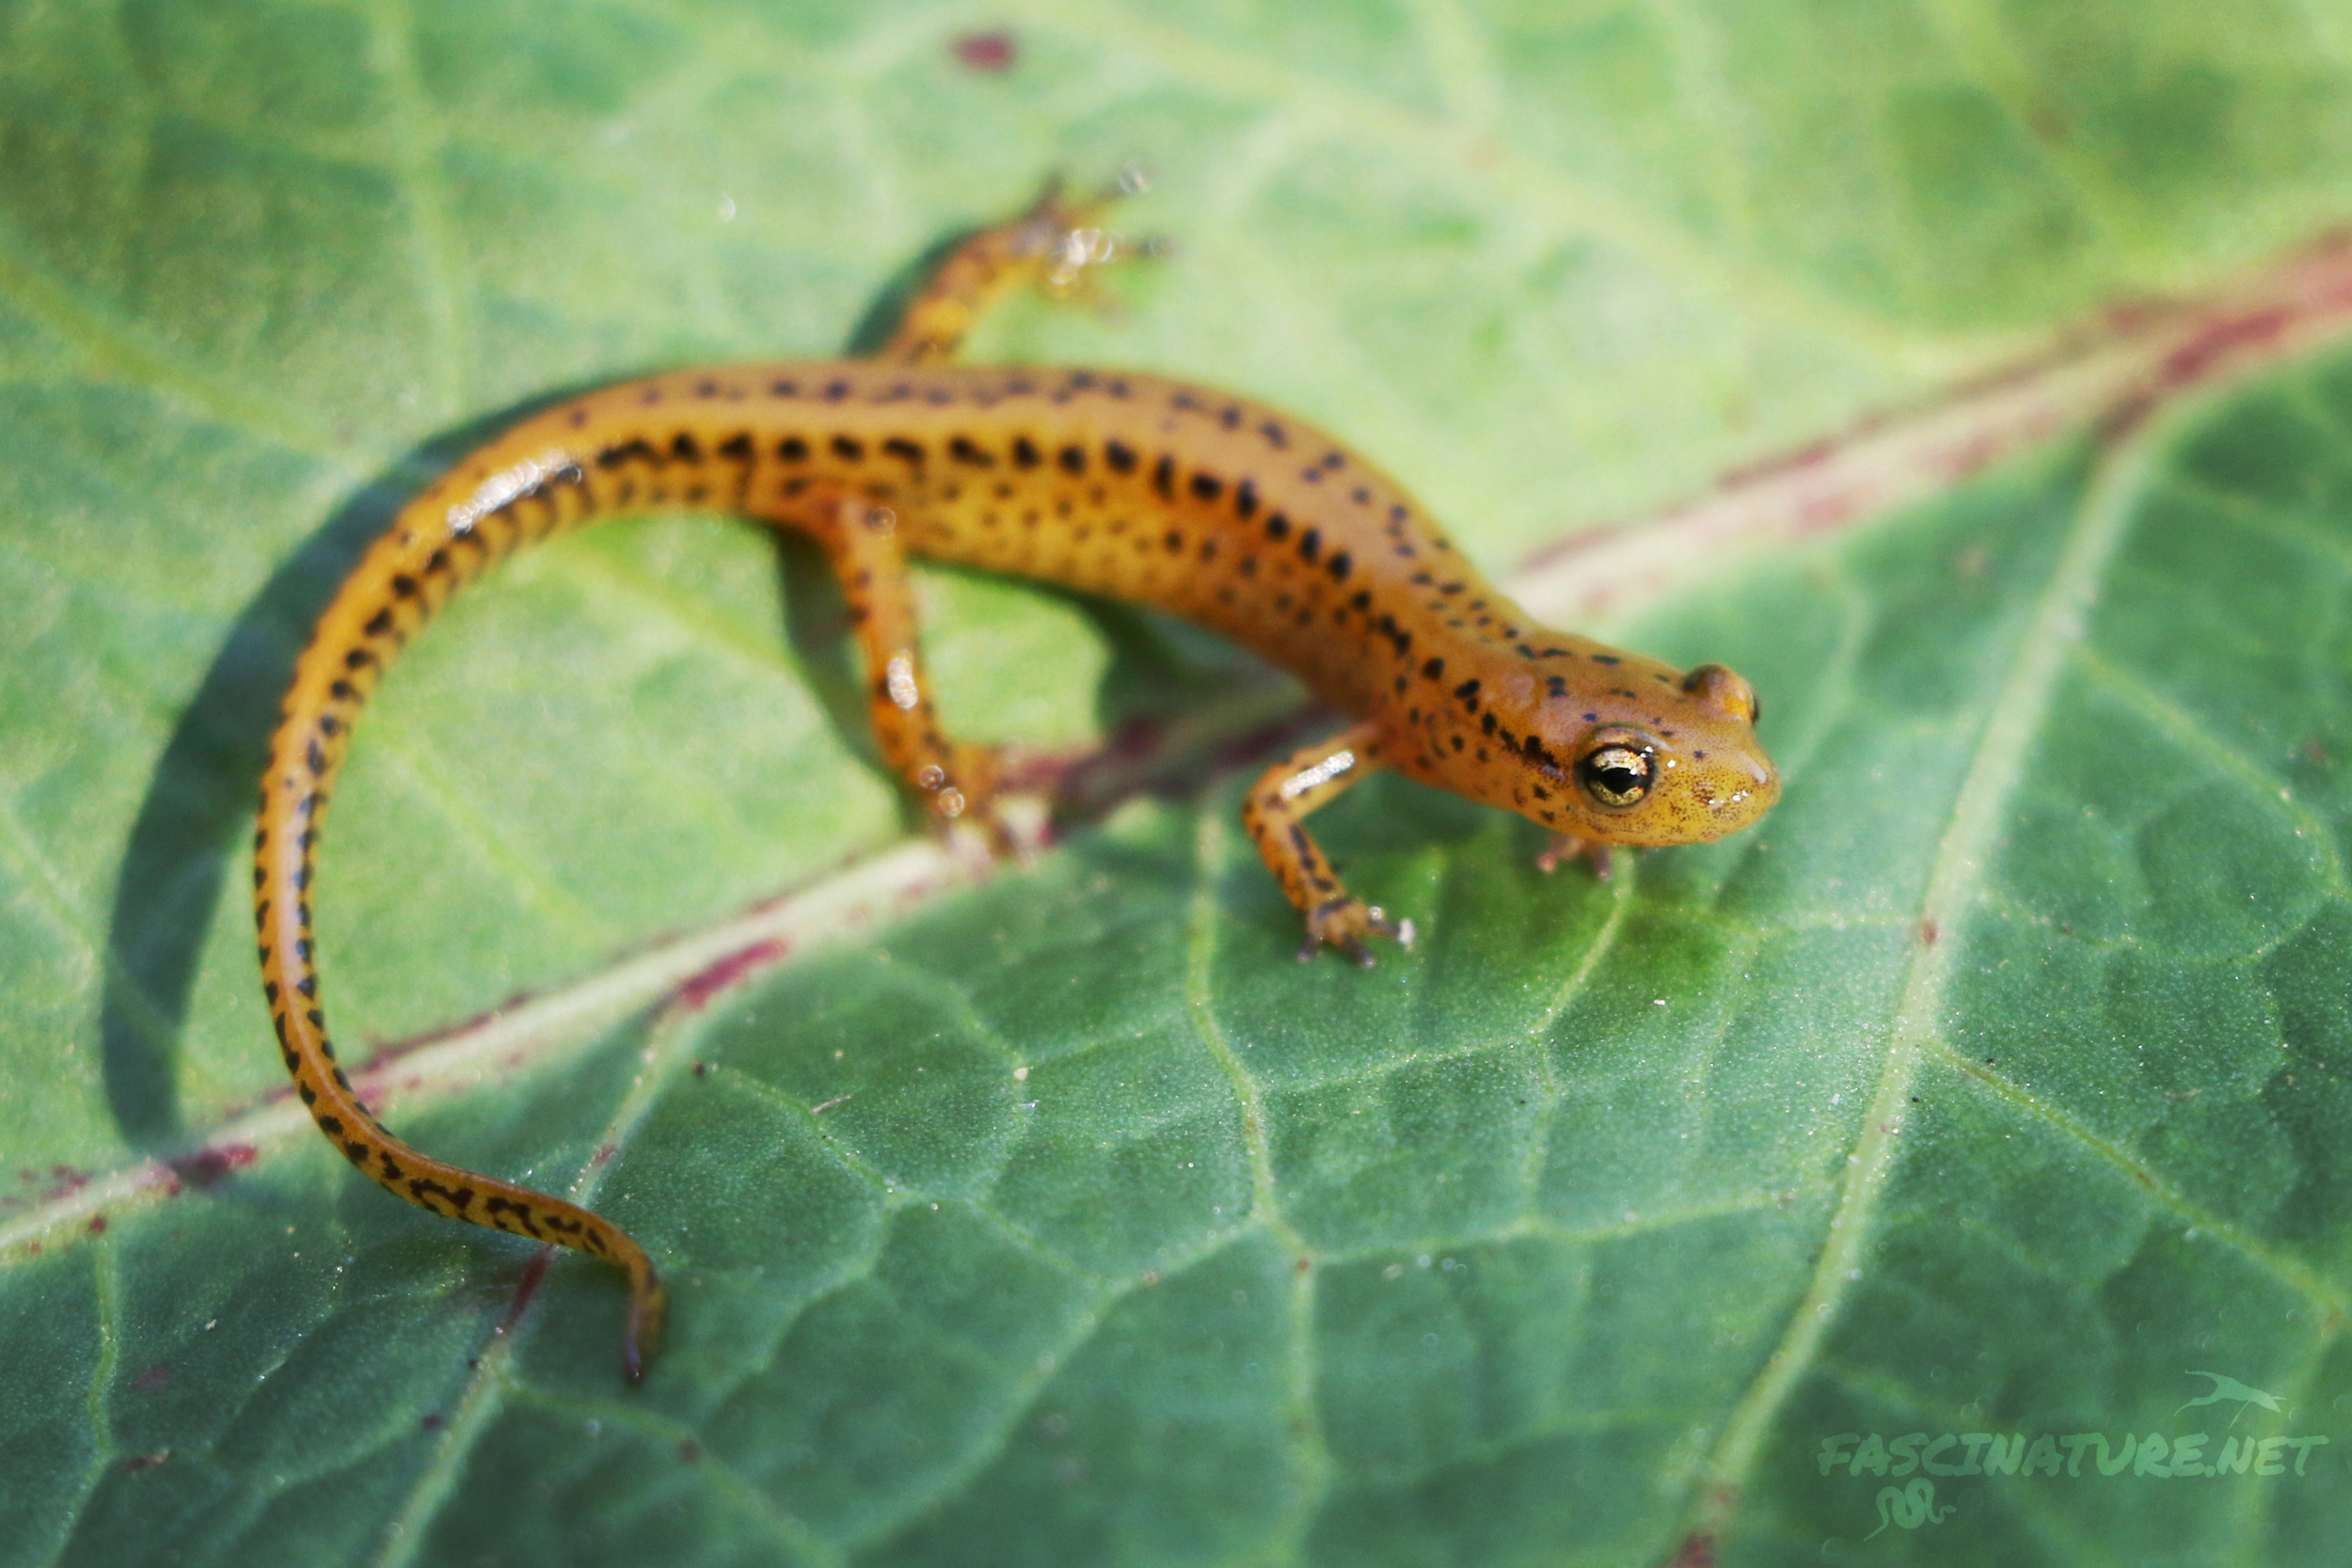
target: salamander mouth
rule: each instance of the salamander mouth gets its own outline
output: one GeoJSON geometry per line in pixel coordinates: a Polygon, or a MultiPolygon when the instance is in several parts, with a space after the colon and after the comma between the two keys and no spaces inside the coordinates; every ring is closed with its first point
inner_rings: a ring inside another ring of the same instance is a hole
{"type": "Polygon", "coordinates": [[[1708,839],[1723,836],[1749,825],[1778,800],[1780,780],[1769,765],[1757,763],[1750,778],[1694,781],[1687,787],[1690,800],[1701,810],[1692,814],[1696,825],[1704,825],[1708,839]]]}
{"type": "Polygon", "coordinates": [[[1712,782],[1695,783],[1690,788],[1691,799],[1715,812],[1737,809],[1755,797],[1763,781],[1756,784],[1722,790],[1712,782]]]}

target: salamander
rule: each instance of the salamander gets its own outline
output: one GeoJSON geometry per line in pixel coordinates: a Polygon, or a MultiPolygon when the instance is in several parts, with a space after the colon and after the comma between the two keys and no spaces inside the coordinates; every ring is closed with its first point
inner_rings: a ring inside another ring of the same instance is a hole
{"type": "Polygon", "coordinates": [[[284,1063],[318,1127],[357,1166],[394,1194],[439,1214],[589,1252],[626,1270],[631,1290],[623,1370],[635,1381],[659,1341],[665,1301],[652,1260],[624,1230],[575,1204],[423,1156],[385,1129],[354,1091],[326,1030],[314,946],[313,879],[320,836],[360,709],[405,644],[458,588],[522,546],[595,520],[661,506],[740,515],[813,537],[838,576],[870,678],[869,708],[883,757],[937,825],[968,818],[993,831],[993,754],[944,733],[922,662],[906,559],[920,555],[1159,608],[1229,637],[1296,673],[1347,725],[1266,768],[1242,807],[1247,832],[1305,922],[1304,959],[1327,945],[1367,964],[1374,937],[1411,942],[1412,926],[1352,896],[1304,825],[1309,814],[1381,768],[1532,818],[1606,875],[1608,847],[1708,841],[1752,823],[1776,800],[1778,776],[1755,735],[1758,703],[1747,682],[1717,663],[1687,671],[1536,624],[1490,584],[1402,485],[1337,438],[1285,412],[1226,391],[1142,372],[954,363],[966,326],[989,297],[1027,279],[1067,289],[1111,249],[1087,214],[1051,198],[956,248],[909,305],[897,336],[878,358],[710,366],[619,382],[537,410],[470,452],[402,508],[332,595],[296,665],[262,785],[254,876],[260,966],[284,1063]]]}

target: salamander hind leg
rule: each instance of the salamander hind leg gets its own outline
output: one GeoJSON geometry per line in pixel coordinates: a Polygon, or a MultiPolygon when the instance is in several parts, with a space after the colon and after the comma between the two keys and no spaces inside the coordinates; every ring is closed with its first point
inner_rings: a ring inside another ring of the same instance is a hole
{"type": "Polygon", "coordinates": [[[1102,224],[1111,204],[1149,188],[1141,170],[1132,167],[1096,195],[1074,202],[1065,200],[1058,180],[1050,183],[1033,206],[1018,217],[971,234],[954,246],[933,270],[903,311],[898,327],[877,357],[907,364],[942,363],[955,359],[970,328],[991,306],[1018,287],[1033,284],[1054,297],[1103,302],[1094,286],[1104,266],[1136,254],[1155,254],[1164,247],[1160,241],[1127,241],[1102,224]]]}
{"type": "Polygon", "coordinates": [[[1306,922],[1306,935],[1298,958],[1306,962],[1327,944],[1339,949],[1362,967],[1374,965],[1369,939],[1385,936],[1409,947],[1415,936],[1412,921],[1392,918],[1349,894],[1302,819],[1378,767],[1378,731],[1366,722],[1296,752],[1266,770],[1253,784],[1243,810],[1244,824],[1263,858],[1306,922]]]}

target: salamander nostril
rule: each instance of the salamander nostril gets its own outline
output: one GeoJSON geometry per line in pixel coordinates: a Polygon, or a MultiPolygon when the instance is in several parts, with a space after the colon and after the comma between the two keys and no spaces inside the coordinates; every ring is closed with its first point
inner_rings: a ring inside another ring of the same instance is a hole
{"type": "Polygon", "coordinates": [[[1758,716],[1758,704],[1753,689],[1744,679],[1724,666],[1711,663],[1693,668],[1682,680],[1682,689],[1725,716],[1754,725],[1758,716]]]}

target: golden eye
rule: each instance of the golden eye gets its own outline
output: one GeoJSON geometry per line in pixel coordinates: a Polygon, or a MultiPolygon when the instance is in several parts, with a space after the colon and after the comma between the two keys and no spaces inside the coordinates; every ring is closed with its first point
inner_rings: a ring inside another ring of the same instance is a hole
{"type": "Polygon", "coordinates": [[[1587,793],[1599,804],[1613,808],[1629,807],[1641,801],[1648,792],[1655,776],[1654,755],[1647,747],[1621,740],[1609,740],[1589,751],[1578,764],[1578,776],[1587,793]]]}

